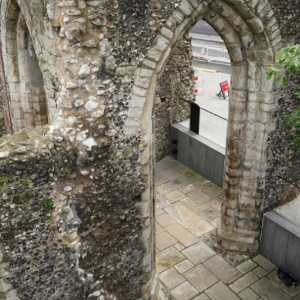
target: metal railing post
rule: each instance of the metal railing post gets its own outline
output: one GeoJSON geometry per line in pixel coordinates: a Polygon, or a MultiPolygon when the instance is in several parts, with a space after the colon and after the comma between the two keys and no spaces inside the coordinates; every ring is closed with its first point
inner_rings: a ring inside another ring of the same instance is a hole
{"type": "Polygon", "coordinates": [[[195,102],[191,102],[190,117],[190,124],[189,129],[193,132],[197,134],[199,134],[200,120],[200,106],[196,103],[195,102]]]}

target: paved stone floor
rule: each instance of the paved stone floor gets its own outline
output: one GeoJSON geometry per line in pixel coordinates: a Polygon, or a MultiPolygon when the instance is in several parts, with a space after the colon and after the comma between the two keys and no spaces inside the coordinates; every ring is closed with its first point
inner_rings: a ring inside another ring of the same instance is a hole
{"type": "Polygon", "coordinates": [[[215,230],[220,213],[222,194],[222,189],[188,168],[171,157],[167,157],[156,164],[156,259],[159,278],[165,288],[169,290],[175,300],[236,300],[240,299],[247,300],[286,300],[291,299],[300,300],[299,287],[294,287],[287,288],[276,276],[276,266],[260,255],[247,259],[235,267],[230,264],[202,241],[204,235],[215,230]]]}

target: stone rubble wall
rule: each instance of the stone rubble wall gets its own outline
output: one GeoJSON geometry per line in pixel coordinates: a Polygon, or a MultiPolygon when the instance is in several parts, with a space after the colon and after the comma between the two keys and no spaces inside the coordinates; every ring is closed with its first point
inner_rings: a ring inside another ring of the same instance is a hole
{"type": "MultiPolygon", "coordinates": [[[[2,51],[5,61],[6,76],[11,94],[16,80],[9,67],[14,60],[14,53],[10,46],[14,36],[14,26],[19,5],[32,39],[43,74],[50,126],[22,131],[11,136],[5,136],[0,140],[1,220],[0,269],[5,271],[0,280],[0,299],[89,299],[93,300],[120,299],[132,300],[149,299],[155,292],[155,265],[154,196],[153,183],[155,147],[151,144],[151,138],[142,134],[150,123],[152,111],[146,113],[142,110],[145,93],[155,96],[155,88],[153,71],[162,57],[171,55],[166,48],[174,36],[181,41],[180,33],[187,25],[192,26],[197,20],[188,18],[202,2],[204,8],[210,5],[222,14],[223,7],[218,1],[176,0],[169,1],[153,0],[65,0],[61,1],[47,0],[18,1],[2,0],[0,8],[2,51]]],[[[182,80],[193,79],[190,70],[190,46],[186,45],[187,53],[183,53],[183,46],[174,51],[166,72],[182,73],[182,80]],[[188,58],[187,66],[182,67],[184,57],[188,58]]],[[[218,14],[211,13],[205,17],[217,26],[232,47],[232,58],[238,66],[244,55],[240,48],[236,48],[235,35],[228,31],[223,17],[218,21],[218,14]]],[[[269,139],[268,152],[270,175],[266,183],[271,189],[276,190],[276,166],[271,170],[274,155],[276,138],[280,137],[280,130],[276,129],[269,139]]],[[[267,5],[265,0],[246,1],[247,6],[240,5],[242,0],[237,1],[241,10],[251,4],[262,16],[267,5]]],[[[182,114],[172,107],[167,120],[174,121],[185,117],[187,108],[184,104],[182,114]]],[[[178,104],[185,97],[193,98],[191,93],[184,95],[180,86],[174,93],[173,103],[178,104]]],[[[286,23],[291,19],[280,5],[279,11],[286,23]]],[[[262,27],[261,23],[252,19],[248,22],[256,29],[262,27]]],[[[280,45],[279,33],[275,31],[273,45],[280,45]]],[[[236,89],[245,87],[238,85],[248,79],[242,74],[242,79],[235,84],[236,89]]],[[[236,100],[243,99],[244,92],[235,91],[236,100]]],[[[275,20],[269,14],[267,25],[275,20]]],[[[284,152],[292,151],[286,142],[284,152]]],[[[294,1],[294,12],[298,7],[299,1],[294,1]]],[[[160,93],[169,88],[167,81],[160,93]]],[[[236,27],[243,23],[239,16],[236,27]]],[[[178,78],[170,80],[170,88],[178,78]]],[[[243,112],[236,116],[243,120],[243,112]]],[[[230,13],[234,14],[234,9],[230,7],[230,13]]],[[[242,41],[247,44],[248,36],[242,41]]],[[[194,83],[188,82],[189,89],[194,83]]]]}
{"type": "Polygon", "coordinates": [[[170,153],[171,144],[170,135],[170,125],[184,121],[190,117],[190,102],[195,101],[194,86],[194,72],[192,62],[192,53],[191,38],[187,35],[183,40],[174,50],[166,65],[163,73],[159,81],[155,101],[155,127],[156,139],[155,144],[156,148],[155,153],[157,161],[170,153]]]}
{"type": "MultiPolygon", "coordinates": [[[[299,166],[300,156],[300,150],[296,149],[291,144],[292,139],[294,134],[289,127],[282,124],[282,120],[285,115],[289,113],[295,108],[300,105],[300,100],[294,96],[300,85],[300,80],[296,78],[291,78],[288,84],[282,88],[277,86],[275,93],[278,103],[278,108],[274,113],[273,117],[276,124],[276,128],[271,134],[268,140],[267,159],[267,166],[268,164],[264,193],[264,203],[265,211],[269,211],[278,206],[293,200],[300,192],[300,170],[299,166]]],[[[300,24],[299,20],[300,8],[300,0],[295,1],[271,1],[271,4],[274,9],[276,18],[278,22],[283,41],[283,45],[287,45],[296,43],[300,44],[300,24]]]]}
{"type": "Polygon", "coordinates": [[[0,141],[1,152],[0,177],[1,201],[0,219],[1,227],[0,260],[0,298],[9,300],[26,299],[83,299],[84,291],[78,270],[78,244],[76,240],[76,229],[78,225],[78,219],[72,212],[73,201],[70,195],[70,186],[65,185],[60,186],[74,170],[76,157],[76,152],[62,137],[48,133],[49,128],[42,128],[30,131],[21,131],[11,136],[3,137],[0,141]],[[53,210],[50,204],[53,203],[53,210]]]}
{"type": "MultiPolygon", "coordinates": [[[[2,197],[5,201],[0,219],[8,223],[3,232],[3,247],[1,251],[7,275],[3,280],[8,287],[0,290],[1,296],[9,298],[12,292],[22,299],[120,299],[135,300],[141,298],[148,299],[154,276],[154,256],[153,219],[149,218],[151,202],[141,202],[141,194],[146,188],[141,173],[141,155],[143,148],[139,134],[128,137],[123,136],[122,131],[129,101],[134,101],[131,92],[135,69],[143,58],[164,18],[176,1],[161,4],[157,1],[69,1],[17,1],[33,41],[44,79],[51,130],[62,136],[71,154],[65,152],[64,147],[50,148],[52,137],[47,142],[43,140],[44,135],[51,137],[51,133],[38,134],[38,128],[31,131],[28,138],[29,145],[13,138],[19,133],[12,135],[12,141],[5,137],[0,145],[0,162],[1,176],[5,177],[7,173],[14,174],[16,169],[28,168],[27,172],[10,178],[3,191],[2,197]],[[13,191],[29,178],[29,185],[44,193],[28,194],[22,190],[13,191]],[[49,213],[43,210],[44,196],[53,200],[55,205],[49,213]],[[42,161],[26,155],[40,138],[38,145],[45,145],[34,150],[34,155],[42,157],[42,161]],[[27,228],[23,226],[24,218],[28,218],[34,223],[27,228]],[[25,244],[21,249],[20,240],[25,244]],[[11,221],[6,220],[10,213],[11,221]],[[40,180],[38,187],[34,183],[40,180]]],[[[17,8],[16,1],[1,1],[1,19],[5,21],[5,12],[8,8],[11,20],[3,24],[2,37],[8,34],[13,38],[14,29],[10,24],[15,22],[17,8]]],[[[15,80],[8,67],[14,58],[5,50],[6,74],[9,83],[15,80]]],[[[9,50],[10,39],[2,47],[9,50]]]]}

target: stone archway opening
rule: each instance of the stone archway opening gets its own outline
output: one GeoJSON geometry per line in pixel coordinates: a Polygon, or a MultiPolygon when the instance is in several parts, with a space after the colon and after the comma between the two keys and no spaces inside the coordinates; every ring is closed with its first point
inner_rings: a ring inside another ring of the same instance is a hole
{"type": "Polygon", "coordinates": [[[25,128],[31,128],[48,124],[48,116],[46,95],[44,85],[43,73],[40,68],[38,58],[24,17],[15,1],[11,1],[8,11],[6,23],[4,51],[4,69],[5,73],[8,78],[9,102],[12,126],[12,131],[15,132],[25,128]]]}
{"type": "MultiPolygon", "coordinates": [[[[215,78],[208,70],[217,66],[209,61],[222,62],[223,49],[219,36],[213,36],[218,43],[198,38],[195,43],[191,37],[196,36],[190,33],[195,32],[192,27],[189,32],[173,51],[159,80],[155,100],[156,153],[161,145],[160,126],[157,130],[157,123],[161,124],[163,115],[177,114],[177,120],[173,117],[168,124],[171,128],[169,144],[171,145],[171,153],[160,161],[156,155],[156,180],[155,184],[156,206],[156,268],[159,280],[165,285],[172,289],[171,280],[176,279],[180,282],[185,279],[181,276],[182,272],[187,276],[193,272],[192,268],[201,265],[202,253],[214,254],[205,243],[212,245],[211,232],[216,230],[222,203],[222,182],[225,148],[228,111],[228,100],[216,96],[221,80],[230,79],[230,74],[215,74],[215,78]],[[195,101],[200,107],[200,120],[199,133],[196,134],[189,130],[190,102],[195,101]],[[161,99],[167,87],[170,95],[161,104],[161,99]],[[195,77],[201,76],[205,76],[202,85],[195,81],[195,77]],[[207,58],[210,54],[210,59],[204,63],[196,55],[202,55],[207,58]],[[174,98],[178,100],[181,105],[169,103],[174,98]],[[182,108],[183,104],[187,104],[187,111],[185,116],[182,108]],[[179,66],[180,72],[173,71],[172,66],[179,66]],[[215,184],[216,179],[220,179],[219,186],[215,184]],[[175,81],[173,86],[167,83],[175,81]],[[218,118],[224,114],[224,118],[218,118]],[[217,50],[221,53],[212,52],[217,50]],[[189,72],[195,73],[190,76],[189,72]]],[[[226,66],[226,71],[230,72],[230,64],[226,66]]],[[[224,66],[218,66],[225,71],[224,66]]]]}
{"type": "MultiPolygon", "coordinates": [[[[275,51],[280,47],[280,34],[270,4],[266,1],[247,2],[243,1],[189,1],[183,0],[167,20],[149,50],[140,68],[136,72],[132,98],[129,107],[129,112],[124,129],[124,134],[129,135],[141,132],[144,144],[144,149],[141,161],[142,169],[148,187],[142,196],[142,205],[149,207],[149,224],[154,227],[153,207],[154,203],[154,179],[153,106],[157,81],[162,73],[170,55],[180,39],[184,36],[197,21],[202,18],[216,30],[224,41],[230,55],[232,70],[231,88],[229,110],[225,160],[223,190],[222,213],[218,227],[217,236],[219,245],[225,249],[246,252],[256,252],[258,249],[262,215],[264,182],[266,169],[266,152],[268,135],[274,128],[272,121],[272,114],[277,107],[273,93],[273,81],[268,80],[266,75],[269,65],[273,63],[275,51]]],[[[145,243],[148,249],[154,246],[154,238],[153,234],[145,243]]]]}

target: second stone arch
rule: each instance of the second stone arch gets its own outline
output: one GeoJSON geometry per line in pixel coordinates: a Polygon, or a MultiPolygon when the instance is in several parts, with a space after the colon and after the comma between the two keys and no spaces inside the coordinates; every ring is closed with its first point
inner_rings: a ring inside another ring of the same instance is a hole
{"type": "MultiPolygon", "coordinates": [[[[136,70],[132,96],[129,106],[129,114],[124,127],[124,134],[129,136],[141,132],[145,147],[143,153],[142,162],[147,188],[142,197],[142,201],[153,203],[152,198],[154,194],[154,179],[148,176],[153,168],[153,134],[152,130],[153,114],[153,106],[157,81],[161,74],[172,52],[176,47],[182,36],[187,33],[198,20],[203,19],[213,27],[223,39],[230,55],[232,67],[231,93],[230,97],[224,175],[222,215],[218,227],[218,243],[227,250],[236,250],[246,252],[256,252],[259,245],[259,237],[262,218],[263,189],[266,167],[266,152],[268,136],[273,129],[272,114],[276,108],[273,81],[267,80],[266,74],[268,67],[274,60],[274,54],[280,46],[281,41],[276,21],[271,7],[267,1],[208,1],[184,0],[173,11],[171,15],[165,22],[153,42],[142,63],[142,67],[136,70]]],[[[148,216],[152,220],[152,209],[149,209],[148,216]]]]}

